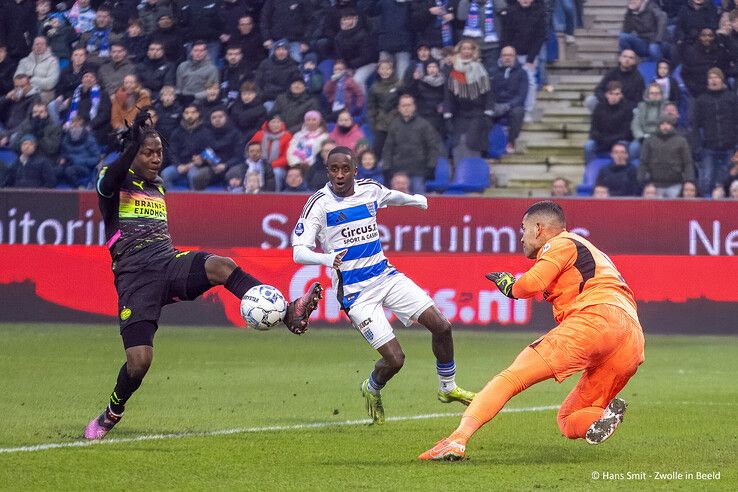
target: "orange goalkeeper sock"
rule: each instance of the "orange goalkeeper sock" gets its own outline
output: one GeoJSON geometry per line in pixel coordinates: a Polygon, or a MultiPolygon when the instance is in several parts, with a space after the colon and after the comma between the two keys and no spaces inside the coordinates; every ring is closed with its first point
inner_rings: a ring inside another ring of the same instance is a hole
{"type": "Polygon", "coordinates": [[[594,422],[602,417],[604,409],[600,407],[593,407],[582,408],[572,413],[565,417],[559,419],[559,426],[563,435],[570,439],[584,438],[587,431],[594,422]]]}
{"type": "Polygon", "coordinates": [[[465,412],[460,424],[450,437],[463,444],[483,425],[494,417],[512,397],[534,384],[554,376],[552,371],[540,355],[533,349],[529,347],[522,351],[511,365],[493,378],[476,396],[465,412]]]}

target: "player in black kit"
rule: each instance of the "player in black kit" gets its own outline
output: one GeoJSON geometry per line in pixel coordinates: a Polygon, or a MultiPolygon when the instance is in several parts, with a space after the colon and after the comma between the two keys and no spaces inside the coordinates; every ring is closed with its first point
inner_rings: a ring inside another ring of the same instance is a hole
{"type": "MultiPolygon", "coordinates": [[[[180,252],[174,248],[168,230],[164,187],[158,174],[163,161],[163,145],[158,133],[147,122],[150,118],[146,108],[139,112],[125,138],[122,153],[112,164],[101,171],[97,184],[100,209],[105,223],[107,244],[110,251],[117,293],[120,330],[126,354],[126,362],[120,369],[115,387],[105,410],[88,424],[84,434],[87,439],[100,440],[120,421],[127,401],[139,387],[151,364],[153,355],[153,342],[162,306],[178,301],[193,300],[215,285],[223,285],[240,300],[250,288],[263,283],[241,269],[232,259],[201,252],[188,251],[180,252]]],[[[289,304],[284,322],[293,333],[302,334],[307,329],[308,319],[322,295],[320,283],[313,283],[305,295],[289,304]]]]}

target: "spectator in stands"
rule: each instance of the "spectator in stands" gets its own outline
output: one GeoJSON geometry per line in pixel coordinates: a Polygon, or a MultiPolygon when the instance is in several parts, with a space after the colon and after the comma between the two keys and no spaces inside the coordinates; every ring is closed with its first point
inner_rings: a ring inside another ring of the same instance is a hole
{"type": "Polygon", "coordinates": [[[15,61],[8,57],[7,47],[0,41],[0,95],[4,95],[13,89],[13,77],[17,64],[15,61]]]}
{"type": "Polygon", "coordinates": [[[244,82],[240,88],[239,99],[230,107],[229,112],[231,119],[235,125],[242,133],[246,141],[250,141],[266,120],[267,114],[256,86],[253,82],[244,82]]]}
{"type": "Polygon", "coordinates": [[[584,147],[585,162],[588,163],[595,159],[598,153],[607,152],[618,141],[632,141],[631,124],[633,117],[633,104],[624,98],[621,83],[617,80],[612,80],[608,83],[605,95],[605,102],[598,103],[592,115],[589,138],[584,147]]]}
{"type": "Polygon", "coordinates": [[[358,178],[363,179],[371,179],[380,183],[380,184],[384,184],[384,174],[378,163],[377,158],[373,151],[367,149],[358,154],[357,159],[359,164],[358,169],[358,178]]]}
{"type": "Polygon", "coordinates": [[[23,121],[29,113],[32,102],[39,97],[38,89],[31,85],[29,76],[25,74],[18,74],[13,77],[14,88],[6,94],[0,98],[0,146],[6,145],[9,137],[23,121]]]}
{"type": "Polygon", "coordinates": [[[507,0],[459,0],[456,15],[457,19],[464,23],[460,38],[473,40],[480,48],[480,60],[487,71],[492,74],[496,69],[501,47],[501,41],[505,34],[502,20],[507,14],[508,4],[507,0]],[[493,21],[488,22],[489,18],[493,21]]]}
{"type": "Polygon", "coordinates": [[[408,175],[404,173],[400,172],[393,175],[390,182],[390,189],[408,194],[411,194],[410,187],[410,179],[408,175]]]}
{"type": "Polygon", "coordinates": [[[394,0],[368,0],[367,13],[372,16],[379,16],[379,22],[375,34],[377,41],[377,46],[380,52],[380,59],[394,59],[394,66],[399,78],[404,73],[410,63],[410,54],[413,48],[413,42],[410,22],[411,2],[398,2],[394,0]]]}
{"type": "Polygon", "coordinates": [[[261,36],[255,26],[254,16],[246,15],[238,18],[238,32],[228,40],[230,45],[237,45],[241,47],[244,62],[249,73],[254,73],[260,64],[267,56],[267,52],[263,46],[261,36]]]}
{"type": "Polygon", "coordinates": [[[628,5],[623,24],[622,31],[619,36],[619,47],[621,51],[627,49],[633,50],[640,57],[649,57],[653,61],[659,61],[662,57],[661,45],[666,30],[667,18],[666,14],[660,9],[655,0],[628,0],[628,5]]]}
{"type": "Polygon", "coordinates": [[[43,29],[40,34],[46,36],[51,52],[59,61],[61,69],[68,65],[71,52],[71,45],[78,39],[78,35],[66,19],[62,13],[52,13],[49,18],[49,23],[43,29]]]}
{"type": "Polygon", "coordinates": [[[697,99],[694,112],[694,129],[701,137],[703,159],[698,162],[698,180],[701,194],[706,195],[714,189],[715,184],[724,180],[729,167],[732,155],[738,141],[738,100],[738,96],[727,90],[723,73],[719,68],[713,68],[708,71],[707,82],[707,92],[697,99]]]}
{"type": "Polygon", "coordinates": [[[87,32],[92,31],[95,27],[96,12],[90,6],[90,0],[78,0],[72,4],[71,8],[67,11],[66,15],[75,31],[79,34],[83,34],[87,32]]]}
{"type": "Polygon", "coordinates": [[[718,28],[718,14],[715,6],[710,0],[689,0],[686,4],[681,7],[676,20],[674,36],[677,44],[682,52],[685,46],[696,43],[703,29],[708,28],[714,31],[718,28]]]}
{"type": "Polygon", "coordinates": [[[388,128],[388,136],[384,146],[382,157],[382,169],[391,176],[398,172],[406,174],[410,179],[412,193],[425,194],[426,190],[425,181],[434,177],[436,164],[439,156],[440,139],[431,125],[421,117],[416,115],[416,108],[414,98],[407,94],[400,97],[398,107],[399,117],[394,119],[388,128]]]}
{"type": "Polygon", "coordinates": [[[287,155],[289,146],[292,139],[292,135],[286,128],[278,113],[274,113],[270,117],[268,121],[264,123],[260,131],[255,134],[252,141],[261,143],[263,158],[271,165],[275,175],[276,191],[278,192],[282,190],[288,165],[287,155]]]}
{"type": "Polygon", "coordinates": [[[718,30],[718,43],[725,48],[726,62],[726,76],[729,86],[734,89],[736,88],[736,81],[738,78],[738,8],[727,13],[728,21],[728,29],[722,32],[718,30]]]}
{"type": "Polygon", "coordinates": [[[696,182],[692,180],[688,180],[683,183],[682,184],[681,190],[679,194],[679,198],[690,199],[694,199],[699,198],[699,194],[698,189],[696,182]]]}
{"type": "Polygon", "coordinates": [[[104,4],[99,7],[95,14],[94,28],[81,34],[80,39],[80,44],[86,47],[89,55],[90,64],[100,66],[110,58],[111,54],[111,48],[114,43],[120,43],[121,39],[121,35],[113,33],[112,28],[112,18],[110,8],[104,4]]]}
{"type": "Polygon", "coordinates": [[[643,100],[639,103],[633,114],[631,125],[632,140],[629,147],[630,157],[633,160],[640,159],[641,147],[643,140],[656,133],[660,122],[664,101],[661,86],[655,83],[651,83],[645,91],[643,100]]]}
{"type": "Polygon", "coordinates": [[[309,47],[307,43],[306,33],[310,27],[310,16],[313,4],[305,0],[266,0],[261,12],[260,23],[261,34],[264,41],[263,46],[271,51],[278,40],[285,40],[291,57],[297,64],[301,61],[303,54],[307,52],[309,47]]]}
{"type": "Polygon", "coordinates": [[[660,198],[657,192],[656,187],[653,183],[649,182],[644,185],[642,190],[641,197],[645,199],[655,199],[660,198]]]}
{"type": "Polygon", "coordinates": [[[335,52],[337,57],[344,60],[347,65],[353,72],[353,78],[365,93],[367,92],[366,82],[376,69],[378,56],[375,39],[364,24],[360,22],[358,14],[354,8],[342,10],[340,17],[340,29],[335,36],[335,52]]]}
{"type": "Polygon", "coordinates": [[[0,188],[4,187],[27,188],[53,188],[56,184],[56,178],[54,169],[51,161],[42,153],[36,151],[37,147],[36,138],[32,135],[23,135],[20,140],[20,154],[14,163],[6,170],[4,166],[0,166],[0,188]]]}
{"type": "Polygon", "coordinates": [[[220,96],[221,90],[220,84],[216,83],[212,83],[205,89],[205,97],[198,102],[201,112],[201,116],[205,122],[209,122],[211,113],[215,110],[224,107],[224,103],[220,96]]]}
{"type": "MultiPolygon", "coordinates": [[[[31,111],[27,118],[18,126],[16,136],[20,139],[21,137],[30,135],[34,137],[35,149],[42,155],[54,161],[59,153],[62,136],[62,126],[52,121],[48,112],[47,105],[41,100],[36,100],[31,106],[31,111]]],[[[18,141],[14,145],[17,150],[20,146],[20,140],[15,140],[18,141]]]]}
{"type": "Polygon", "coordinates": [[[85,47],[77,47],[72,51],[71,58],[71,63],[61,71],[58,83],[56,87],[57,99],[56,105],[60,108],[68,107],[69,100],[74,92],[81,82],[82,76],[85,70],[90,68],[87,62],[87,53],[85,47]]]}
{"type": "Polygon", "coordinates": [[[172,14],[171,8],[168,1],[152,0],[145,0],[138,5],[138,17],[141,22],[143,31],[146,36],[150,36],[156,31],[158,19],[163,15],[171,16],[172,14]]]}
{"type": "Polygon", "coordinates": [[[208,44],[204,41],[195,41],[192,46],[189,60],[182,62],[178,67],[176,73],[176,86],[179,97],[187,103],[195,99],[204,99],[206,96],[206,89],[214,84],[219,84],[219,75],[216,67],[209,57],[208,52],[208,44]]]}
{"type": "Polygon", "coordinates": [[[43,99],[47,102],[54,98],[54,90],[58,82],[60,73],[58,60],[52,53],[48,46],[47,39],[43,36],[36,36],[33,41],[33,45],[31,53],[27,57],[21,59],[16,70],[15,74],[24,74],[28,75],[32,86],[38,89],[43,99]]]}
{"type": "Polygon", "coordinates": [[[455,163],[459,163],[462,159],[469,157],[480,157],[482,152],[486,150],[489,130],[489,119],[484,115],[494,110],[493,95],[486,69],[479,61],[479,48],[474,41],[464,40],[456,45],[452,68],[449,74],[444,97],[444,119],[451,127],[448,132],[452,137],[453,157],[455,163]]]}
{"type": "Polygon", "coordinates": [[[295,75],[289,86],[289,90],[285,93],[279,95],[276,100],[274,105],[273,110],[279,113],[282,120],[285,124],[290,132],[294,134],[300,130],[304,121],[305,114],[309,111],[319,111],[320,107],[320,103],[306,91],[305,83],[300,75],[295,75]]]}
{"type": "MultiPolygon", "coordinates": [[[[261,89],[263,98],[265,102],[275,101],[278,96],[287,91],[291,83],[297,77],[301,77],[297,63],[289,57],[289,41],[282,39],[274,43],[272,55],[261,62],[255,74],[255,83],[261,89]]],[[[271,109],[271,104],[267,104],[267,109],[271,109]]]]}
{"type": "Polygon", "coordinates": [[[635,197],[639,196],[641,191],[637,173],[637,168],[629,162],[628,150],[626,142],[618,142],[613,145],[610,155],[611,159],[611,164],[601,169],[598,174],[595,182],[599,185],[603,185],[608,188],[610,196],[630,196],[635,197]]]}
{"type": "Polygon", "coordinates": [[[96,167],[100,160],[101,153],[94,136],[86,128],[86,121],[80,116],[76,116],[71,122],[62,140],[59,166],[57,170],[58,180],[66,182],[75,188],[86,188],[91,182],[96,167]]]}
{"type": "Polygon", "coordinates": [[[231,45],[226,48],[225,63],[220,75],[221,85],[221,96],[230,106],[239,96],[239,89],[244,82],[253,78],[253,73],[250,72],[247,65],[243,60],[243,54],[240,46],[236,45],[231,45]]]}
{"type": "MultiPolygon", "coordinates": [[[[734,180],[738,179],[738,149],[733,154],[731,158],[731,166],[727,174],[727,178],[723,181],[722,185],[725,191],[725,195],[729,195],[729,189],[730,185],[734,180]]],[[[720,184],[717,185],[720,186],[720,184]]]]}
{"type": "Polygon", "coordinates": [[[715,34],[711,29],[705,28],[701,32],[697,43],[687,45],[683,50],[682,61],[682,78],[692,98],[696,99],[707,91],[707,76],[708,70],[714,67],[720,67],[725,65],[726,55],[724,48],[715,42],[715,34]]]}
{"type": "Polygon", "coordinates": [[[309,190],[305,181],[302,169],[299,167],[292,167],[287,170],[284,187],[281,192],[290,193],[304,193],[309,191],[309,190]]]}
{"type": "Polygon", "coordinates": [[[137,8],[138,0],[115,0],[110,2],[111,10],[113,32],[117,34],[123,34],[127,29],[129,20],[137,17],[137,8]]]}
{"type": "Polygon", "coordinates": [[[415,56],[406,70],[404,74],[397,74],[401,76],[403,87],[409,86],[414,78],[421,78],[425,73],[425,65],[432,59],[431,55],[430,46],[423,44],[417,45],[415,56]]]}
{"type": "Polygon", "coordinates": [[[316,191],[324,187],[328,181],[328,176],[326,163],[329,154],[337,145],[332,139],[325,139],[321,146],[320,152],[316,158],[314,165],[309,168],[305,174],[305,179],[307,186],[310,191],[316,191]]]}
{"type": "Polygon", "coordinates": [[[173,15],[162,14],[158,19],[157,24],[157,28],[151,36],[152,41],[157,41],[161,43],[164,48],[164,56],[166,60],[177,65],[186,59],[183,47],[183,38],[178,26],[174,22],[173,15]]]}
{"type": "Polygon", "coordinates": [[[304,56],[300,66],[300,72],[305,83],[305,88],[308,94],[319,99],[323,93],[324,79],[322,73],[317,66],[317,56],[313,53],[309,53],[304,56]]]}
{"type": "Polygon", "coordinates": [[[164,48],[161,41],[151,41],[148,46],[146,57],[142,62],[136,64],[136,73],[142,85],[154,94],[159,92],[165,86],[174,86],[176,82],[175,73],[176,68],[174,64],[166,60],[164,56],[164,48]]]}
{"type": "Polygon", "coordinates": [[[445,128],[443,120],[443,103],[446,78],[440,69],[439,64],[436,60],[430,59],[424,65],[424,71],[414,71],[407,87],[408,92],[413,96],[416,102],[417,110],[418,114],[429,122],[440,136],[445,138],[445,128]]]}
{"type": "Polygon", "coordinates": [[[730,185],[729,189],[729,193],[727,197],[734,200],[738,199],[738,180],[734,180],[730,185]]]}
{"type": "Polygon", "coordinates": [[[227,185],[228,181],[225,179],[226,173],[231,168],[239,164],[242,158],[244,146],[244,141],[238,130],[236,129],[228,118],[225,107],[220,107],[212,111],[209,116],[210,128],[211,133],[214,138],[210,146],[216,156],[211,162],[211,169],[212,175],[209,184],[227,185]]]}
{"type": "Polygon", "coordinates": [[[34,37],[38,32],[36,23],[35,2],[32,0],[13,0],[4,2],[0,10],[0,40],[7,48],[8,54],[10,58],[17,62],[31,51],[32,44],[34,37]]]}
{"type": "Polygon", "coordinates": [[[596,184],[593,189],[592,198],[599,199],[609,198],[611,196],[609,190],[607,186],[602,184],[596,184]]]}
{"type": "Polygon", "coordinates": [[[174,86],[170,85],[164,85],[159,92],[159,98],[153,106],[158,115],[158,120],[156,124],[156,128],[163,137],[165,141],[169,141],[174,130],[180,126],[180,121],[182,114],[182,107],[176,99],[176,90],[174,86]]]}
{"type": "Polygon", "coordinates": [[[136,66],[128,59],[126,47],[122,43],[116,42],[110,46],[110,59],[98,69],[98,74],[99,80],[104,90],[110,94],[114,94],[123,84],[123,80],[127,75],[135,74],[136,66]]]}
{"type": "Polygon", "coordinates": [[[134,121],[139,109],[152,105],[151,93],[146,89],[141,86],[135,74],[129,74],[124,77],[121,85],[115,93],[112,99],[111,114],[111,125],[114,131],[124,130],[134,121]]]}
{"type": "Polygon", "coordinates": [[[221,20],[221,32],[219,39],[223,46],[228,46],[232,45],[232,38],[238,34],[238,24],[241,17],[249,15],[255,12],[257,2],[240,0],[223,0],[218,7],[219,11],[219,16],[221,20]]]}
{"type": "Polygon", "coordinates": [[[231,167],[226,171],[225,180],[231,190],[243,186],[246,180],[245,177],[248,174],[254,174],[258,177],[259,191],[275,191],[275,176],[272,167],[269,162],[263,159],[261,143],[256,141],[250,141],[245,148],[245,161],[237,164],[231,167]]]}
{"type": "Polygon", "coordinates": [[[354,80],[351,76],[344,61],[342,60],[336,60],[333,69],[333,73],[331,79],[324,84],[323,92],[331,112],[329,116],[329,121],[335,121],[339,113],[345,109],[349,111],[352,115],[358,115],[361,111],[364,105],[364,94],[362,89],[354,80]]]}
{"type": "Polygon", "coordinates": [[[678,105],[681,98],[681,90],[677,81],[672,74],[671,64],[666,60],[660,60],[656,67],[656,74],[651,83],[657,83],[661,88],[664,101],[670,101],[678,105]]]}
{"type": "Polygon", "coordinates": [[[392,62],[388,60],[380,60],[377,66],[378,79],[370,86],[367,102],[367,114],[374,138],[373,149],[376,155],[381,155],[389,126],[391,122],[397,114],[397,106],[401,84],[395,75],[392,62]]]}
{"type": "Polygon", "coordinates": [[[523,125],[524,117],[524,105],[527,93],[530,89],[527,75],[517,60],[515,48],[511,46],[505,46],[502,50],[498,64],[498,68],[490,78],[491,85],[495,100],[493,110],[490,115],[494,123],[505,121],[509,127],[506,150],[507,153],[515,153],[515,144],[523,125]]]}
{"type": "Polygon", "coordinates": [[[128,27],[125,34],[122,39],[122,43],[126,47],[129,59],[135,64],[141,63],[147,57],[147,53],[149,38],[144,34],[141,21],[137,18],[133,18],[128,21],[128,27]]]}
{"type": "Polygon", "coordinates": [[[50,0],[37,0],[35,5],[36,19],[36,34],[42,35],[47,27],[50,27],[50,20],[51,4],[50,0]]]}
{"type": "Polygon", "coordinates": [[[503,19],[503,35],[502,42],[503,46],[511,46],[515,48],[518,60],[527,74],[529,85],[524,106],[526,122],[532,122],[536,98],[537,86],[536,80],[537,58],[546,39],[547,28],[545,12],[543,2],[531,0],[517,0],[517,2],[511,2],[506,15],[503,19]]]}
{"type": "Polygon", "coordinates": [[[213,137],[210,131],[202,122],[198,106],[194,103],[189,103],[184,110],[180,126],[173,132],[170,142],[170,147],[172,154],[172,164],[160,172],[166,188],[171,188],[177,183],[186,179],[191,190],[201,190],[208,186],[212,173],[211,162],[203,156],[213,143],[213,137]]]}
{"type": "Polygon", "coordinates": [[[304,117],[304,122],[300,131],[296,132],[292,138],[287,153],[287,158],[289,166],[300,166],[306,171],[308,167],[313,165],[322,145],[322,142],[328,138],[328,134],[321,113],[312,109],[306,113],[304,117]]]}
{"type": "Polygon", "coordinates": [[[453,46],[454,34],[454,24],[456,11],[456,7],[459,2],[446,0],[438,2],[434,0],[423,0],[412,3],[411,14],[411,24],[416,34],[417,43],[435,49],[439,52],[441,48],[448,46],[453,46]]]}
{"type": "Polygon", "coordinates": [[[65,125],[71,124],[71,120],[78,115],[85,119],[100,146],[104,148],[109,145],[109,135],[111,131],[111,100],[106,91],[100,87],[94,70],[86,69],[83,74],[81,83],[75,90],[71,99],[65,125]]]}
{"type": "Polygon", "coordinates": [[[657,193],[660,197],[669,198],[677,198],[683,182],[694,179],[694,166],[690,149],[686,139],[674,131],[674,121],[668,117],[662,117],[657,133],[646,139],[641,156],[641,162],[638,168],[638,177],[641,182],[652,182],[656,187],[657,193]]]}
{"type": "Polygon", "coordinates": [[[605,95],[609,82],[614,81],[620,82],[622,93],[626,101],[630,102],[634,107],[641,101],[645,87],[644,81],[638,69],[638,58],[634,51],[630,50],[623,50],[619,57],[619,65],[605,74],[595,89],[594,96],[588,96],[585,102],[585,106],[591,111],[593,111],[598,102],[605,102],[605,95]]]}
{"type": "Polygon", "coordinates": [[[551,197],[558,198],[567,197],[572,195],[571,186],[570,182],[566,178],[560,177],[556,177],[552,182],[551,189],[550,193],[551,197]]]}
{"type": "Polygon", "coordinates": [[[179,9],[175,13],[185,38],[185,42],[193,47],[197,43],[204,43],[209,60],[215,63],[220,56],[220,36],[223,31],[223,26],[218,7],[218,3],[211,0],[190,0],[177,4],[179,9]]]}
{"type": "Polygon", "coordinates": [[[365,139],[365,135],[359,125],[355,123],[350,112],[347,108],[339,112],[336,124],[334,128],[329,134],[329,139],[339,146],[347,147],[354,151],[358,142],[363,139],[365,139]]]}

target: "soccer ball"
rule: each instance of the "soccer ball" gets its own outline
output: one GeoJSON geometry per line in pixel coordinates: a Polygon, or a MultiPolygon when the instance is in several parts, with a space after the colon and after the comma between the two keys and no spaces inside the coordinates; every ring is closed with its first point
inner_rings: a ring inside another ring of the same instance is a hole
{"type": "Polygon", "coordinates": [[[287,311],[287,302],[279,290],[272,286],[263,284],[252,287],[243,297],[240,306],[240,311],[243,318],[249,327],[258,330],[268,330],[282,321],[287,311]]]}

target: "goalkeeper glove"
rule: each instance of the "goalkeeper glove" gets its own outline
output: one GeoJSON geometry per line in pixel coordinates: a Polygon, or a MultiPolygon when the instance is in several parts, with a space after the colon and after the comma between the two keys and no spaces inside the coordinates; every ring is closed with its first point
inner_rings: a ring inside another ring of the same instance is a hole
{"type": "Polygon", "coordinates": [[[509,298],[516,299],[512,293],[513,286],[516,280],[514,276],[510,273],[506,272],[494,272],[486,274],[486,278],[494,283],[503,294],[509,298]]]}

